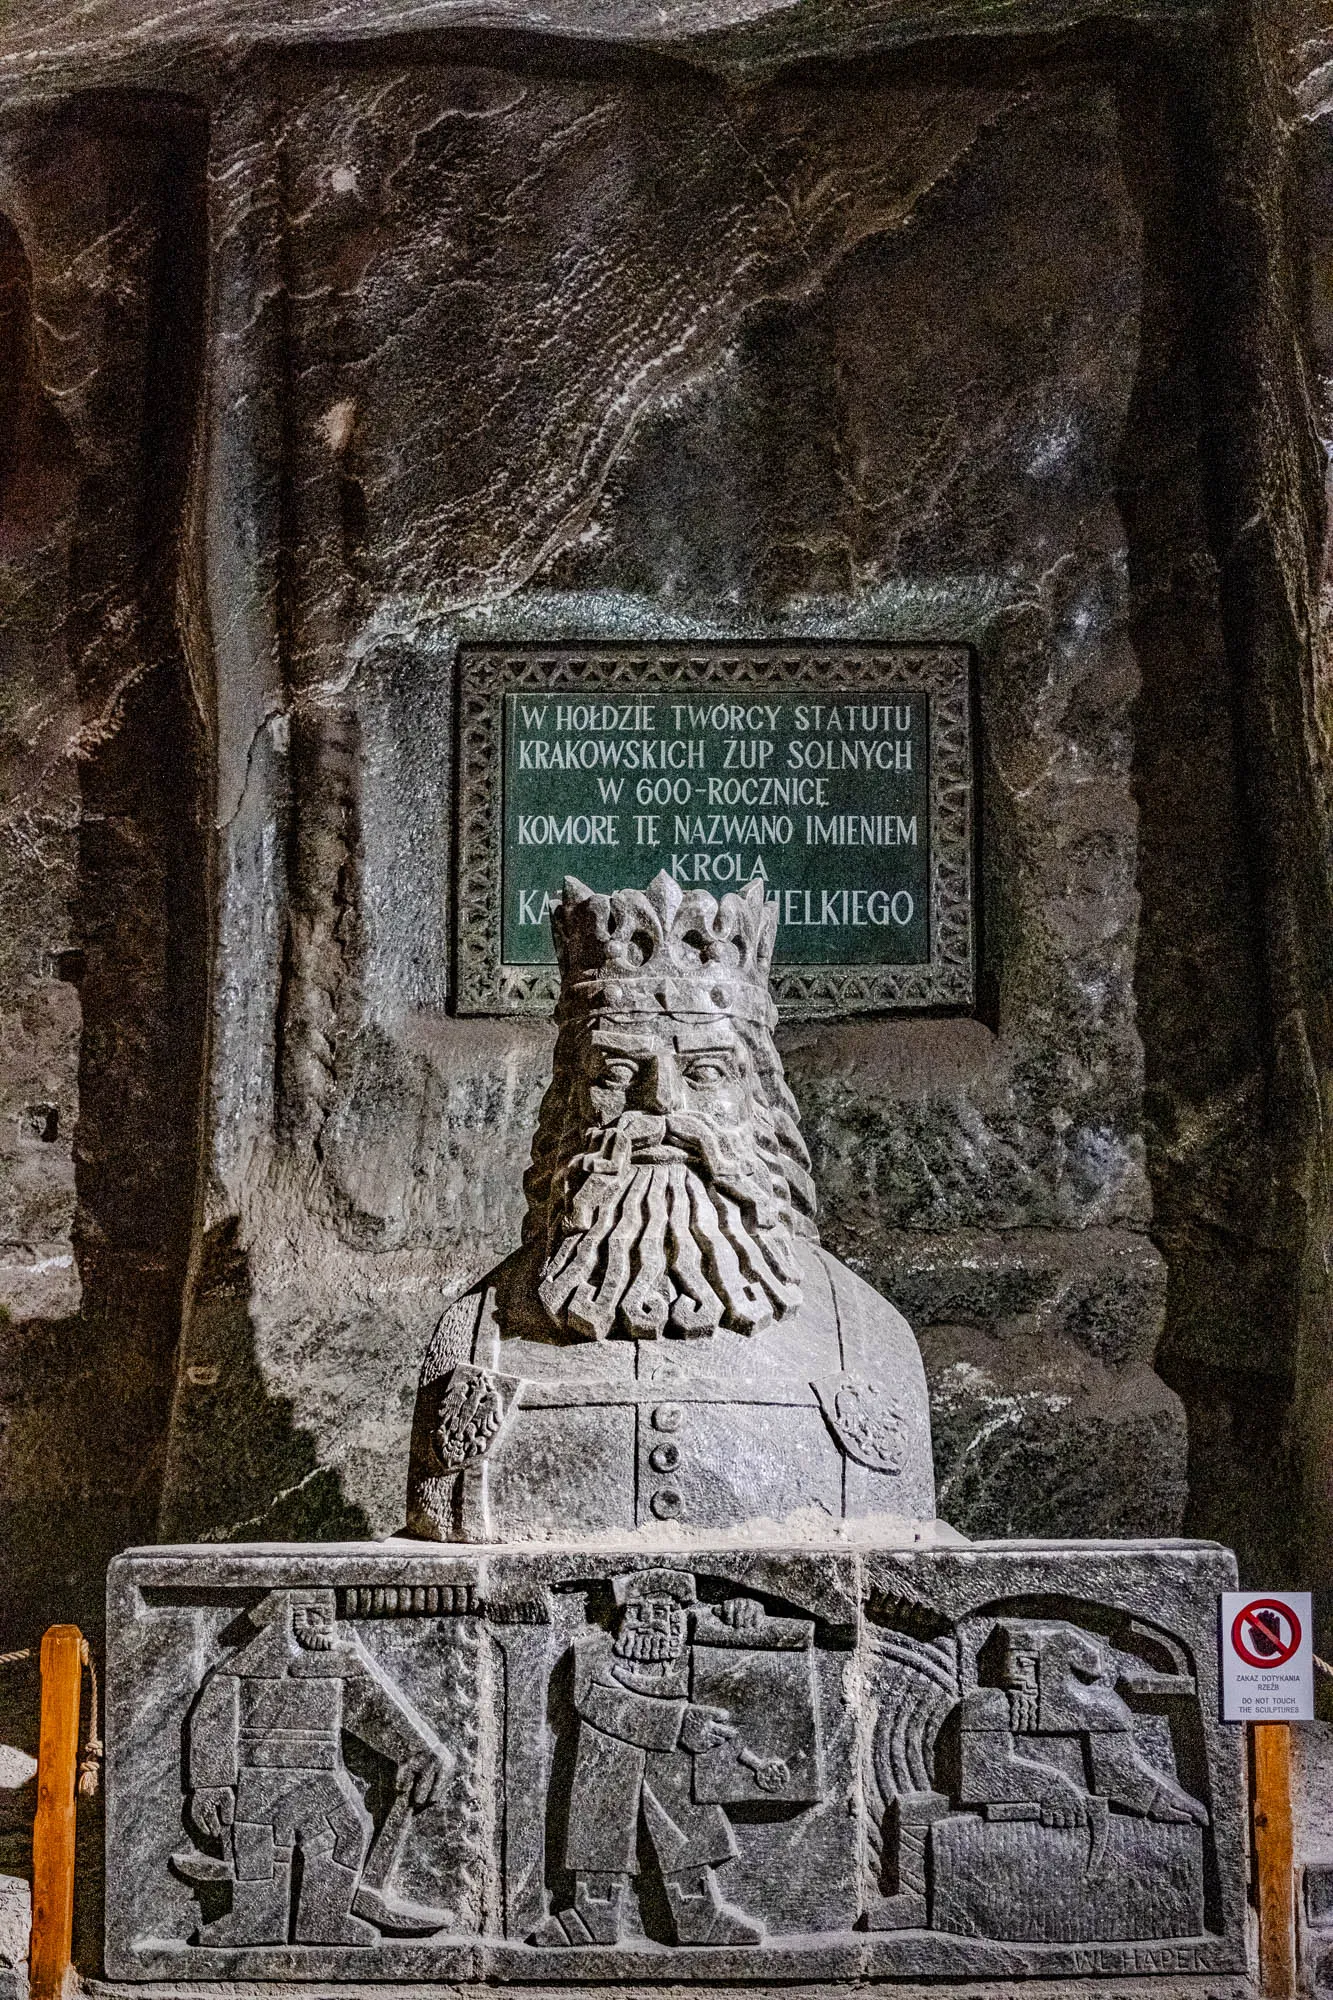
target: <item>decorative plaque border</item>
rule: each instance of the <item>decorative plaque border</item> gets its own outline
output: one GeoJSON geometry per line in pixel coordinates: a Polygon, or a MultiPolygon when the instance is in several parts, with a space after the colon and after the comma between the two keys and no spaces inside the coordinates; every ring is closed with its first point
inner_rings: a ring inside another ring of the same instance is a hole
{"type": "Polygon", "coordinates": [[[718,690],[787,686],[828,693],[886,686],[930,697],[930,864],[929,959],[923,963],[889,966],[775,965],[770,986],[784,1019],[809,1019],[896,1009],[969,1008],[975,1003],[975,945],[973,911],[973,763],[970,653],[966,646],[819,642],[761,643],[686,641],[645,645],[465,643],[459,650],[456,949],[455,1009],[465,1015],[550,1012],[559,993],[556,966],[514,966],[502,962],[503,705],[506,694],[528,689],[598,692],[630,685],[637,693],[687,684],[718,690]]]}

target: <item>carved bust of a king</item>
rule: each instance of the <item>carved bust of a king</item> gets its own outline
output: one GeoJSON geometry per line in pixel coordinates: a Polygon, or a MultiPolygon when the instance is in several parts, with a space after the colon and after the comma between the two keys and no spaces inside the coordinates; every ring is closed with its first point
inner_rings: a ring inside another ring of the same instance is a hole
{"type": "Polygon", "coordinates": [[[528,1206],[521,1248],[443,1314],[422,1369],[411,1452],[408,1532],[440,1540],[506,1542],[641,1532],[650,1541],[667,1529],[761,1538],[777,1525],[806,1533],[855,1516],[925,1520],[935,1515],[929,1420],[923,1365],[910,1327],[894,1307],[819,1244],[810,1163],[774,1039],[769,980],[778,915],[757,881],[743,894],[686,893],[664,872],[644,890],[597,894],[570,878],[552,920],[562,979],[552,1080],[544,1099],[525,1184],[528,1206]]]}

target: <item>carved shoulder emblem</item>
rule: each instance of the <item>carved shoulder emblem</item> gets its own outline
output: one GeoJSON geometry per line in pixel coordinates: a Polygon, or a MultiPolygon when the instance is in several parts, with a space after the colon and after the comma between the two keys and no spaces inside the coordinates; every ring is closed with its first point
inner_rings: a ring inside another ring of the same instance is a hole
{"type": "Polygon", "coordinates": [[[824,1416],[845,1454],[876,1472],[895,1474],[901,1472],[908,1454],[909,1426],[902,1408],[881,1384],[842,1376],[812,1383],[824,1416]]]}
{"type": "Polygon", "coordinates": [[[440,1386],[431,1440],[441,1470],[447,1474],[461,1472],[487,1454],[500,1430],[507,1410],[500,1380],[488,1371],[470,1364],[457,1364],[440,1386]]]}

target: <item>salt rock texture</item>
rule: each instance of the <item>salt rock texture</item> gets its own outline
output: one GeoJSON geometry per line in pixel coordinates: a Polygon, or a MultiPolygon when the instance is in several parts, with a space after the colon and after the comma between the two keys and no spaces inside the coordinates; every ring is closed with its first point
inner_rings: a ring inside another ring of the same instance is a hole
{"type": "Polygon", "coordinates": [[[6,1614],[19,1638],[56,1614],[96,1625],[104,1560],[133,1539],[376,1535],[395,1528],[417,1363],[440,1309],[513,1241],[550,1028],[450,1015],[453,650],[461,638],[800,636],[968,642],[978,665],[982,981],[977,1016],[786,1027],[782,1049],[813,1153],[825,1241],[913,1320],[932,1375],[941,1509],[975,1533],[1216,1532],[1265,1583],[1327,1576],[1329,911],[1323,673],[1328,27],[1313,7],[1241,15],[1196,3],[701,4],[672,11],[575,0],[542,11],[469,5],[150,8],[109,0],[90,10],[36,5],[0,30],[0,555],[5,591],[0,1048],[6,1614]]]}
{"type": "MultiPolygon", "coordinates": [[[[204,1278],[175,1412],[163,1525],[175,1535],[391,1529],[402,1438],[401,1356],[418,1352],[443,1293],[479,1276],[485,1248],[514,1234],[516,1194],[549,1036],[542,1028],[447,1021],[449,658],[460,634],[718,634],[779,619],[810,635],[964,633],[980,652],[988,746],[1020,824],[989,840],[997,1020],[789,1032],[829,1230],[875,1267],[857,1232],[909,1231],[936,1260],[958,1254],[961,1231],[1069,1230],[1123,1257],[1150,1218],[1133,990],[1133,809],[1128,709],[1136,693],[1112,463],[1132,404],[1142,229],[1121,176],[1113,99],[1056,80],[945,91],[887,82],[848,94],[777,84],[751,101],[690,77],[585,80],[472,66],[347,77],[285,75],[276,174],[286,185],[292,374],[288,780],[294,813],[270,1144],[236,1099],[263,1022],[238,1020],[277,974],[254,963],[254,903],[238,911],[253,972],[228,996],[214,1064],[220,1131],[252,1221],[224,1219],[250,1275],[204,1278]],[[245,1351],[270,1385],[298,1395],[315,1462],[259,1455],[245,1351]],[[918,1092],[901,1083],[924,1032],[935,1042],[918,1092]],[[966,295],[947,283],[961,260],[973,270],[966,295]],[[1033,246],[1063,241],[1058,272],[1033,246]]],[[[1176,1525],[1184,1504],[1184,1425],[1152,1369],[1161,1286],[1133,1291],[1115,1358],[1085,1354],[1071,1372],[1055,1333],[1022,1358],[988,1354],[956,1447],[966,1456],[996,1412],[1076,1394],[1115,1404],[1131,1450],[1156,1468],[1126,1510],[1122,1487],[1084,1474],[1081,1500],[1034,1517],[1061,1529],[1176,1525]]],[[[248,737],[246,781],[222,767],[221,785],[264,824],[248,737]]],[[[1034,1525],[1010,1496],[1006,1526],[1034,1525]]]]}
{"type": "Polygon", "coordinates": [[[177,105],[156,114],[134,101],[7,115],[2,148],[3,414],[0,418],[0,574],[3,578],[0,870],[0,1276],[4,1435],[0,1474],[12,1643],[28,1639],[68,1607],[72,1581],[84,1617],[97,1563],[152,1515],[192,1215],[207,971],[202,689],[192,685],[175,597],[201,323],[201,246],[190,225],[189,194],[202,188],[204,122],[177,105]]]}
{"type": "Polygon", "coordinates": [[[0,1300],[0,1520],[5,1644],[68,1616],[98,1632],[105,1560],[134,1540],[379,1534],[395,1528],[417,1365],[443,1301],[473,1283],[517,1232],[526,1149],[553,1044],[546,1025],[450,1015],[453,647],[466,638],[793,636],[966,641],[978,663],[982,981],[977,1016],[785,1027],[782,1049],[814,1158],[824,1242],[906,1311],[928,1360],[941,1510],[974,1534],[1209,1532],[1237,1546],[1245,1579],[1294,1586],[1330,1575],[1329,1022],[1326,555],[1333,33],[1322,3],[1283,0],[1251,13],[1199,0],[695,0],[669,11],[624,0],[257,5],[38,0],[0,25],[0,1300]]]}

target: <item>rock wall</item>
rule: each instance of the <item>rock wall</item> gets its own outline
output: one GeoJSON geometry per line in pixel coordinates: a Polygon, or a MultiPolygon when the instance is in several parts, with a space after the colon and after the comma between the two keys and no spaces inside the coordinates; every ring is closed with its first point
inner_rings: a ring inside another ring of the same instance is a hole
{"type": "Polygon", "coordinates": [[[0,809],[0,1097],[0,1243],[3,1451],[0,1455],[7,1634],[18,1644],[49,1620],[74,1615],[96,1623],[97,1569],[126,1538],[152,1532],[196,1195],[208,963],[208,701],[192,670],[196,617],[188,602],[189,468],[195,444],[206,267],[202,203],[207,121],[200,108],[129,92],[9,114],[0,146],[0,245],[5,356],[0,430],[4,808],[0,809]]]}
{"type": "Polygon", "coordinates": [[[1325,525],[1333,40],[1320,10],[1109,0],[677,7],[567,0],[535,17],[476,4],[270,10],[219,0],[168,16],[119,0],[90,22],[38,4],[0,31],[0,854],[0,1264],[4,1624],[16,1644],[59,1615],[96,1629],[106,1558],[139,1540],[380,1536],[398,1525],[416,1366],[433,1320],[515,1240],[529,1137],[550,1061],[549,1027],[452,1014],[453,657],[461,639],[803,637],[961,641],[974,649],[979,743],[981,994],[976,1015],[787,1026],[782,1046],[814,1158],[825,1240],[908,1312],[931,1373],[941,1511],[972,1534],[1217,1534],[1256,1582],[1316,1585],[1329,1574],[1329,973],[1325,525]]]}
{"type": "Polygon", "coordinates": [[[1179,1526],[1185,1502],[1183,1417],[1151,1367],[1163,1310],[1144,1143],[1142,1054],[1135,1026],[1134,648],[1116,463],[1134,426],[1145,227],[1125,172],[1114,90],[1064,61],[1018,79],[979,71],[947,87],[887,76],[846,90],[779,80],[754,89],[663,65],[584,77],[516,50],[500,62],[282,71],[263,157],[224,149],[214,185],[277,190],[260,234],[285,273],[289,494],[271,555],[287,616],[276,685],[220,733],[220,791],[241,804],[222,834],[222,1007],[212,1073],[215,1145],[201,1290],[178,1381],[162,1526],[174,1536],[390,1530],[399,1519],[407,1384],[442,1294],[472,1281],[516,1234],[520,1177],[550,1044],[545,1028],[449,1019],[450,667],[461,636],[762,633],[964,638],[976,648],[984,755],[982,855],[989,1018],[790,1032],[787,1051],[813,1143],[829,1238],[892,1291],[901,1277],[930,1333],[942,1406],[943,1488],[967,1524],[1080,1533],[1179,1526]],[[287,866],[261,933],[254,902],[266,842],[287,866]],[[1057,1475],[1015,1486],[1014,1443],[1033,1439],[1057,1475]],[[1042,1328],[1015,1327],[1014,1292],[1045,1296],[1042,1328]],[[965,1306],[954,1270],[994,1265],[965,1306]],[[268,1390],[266,1435],[254,1437],[255,1370],[268,1390]],[[275,1389],[310,1440],[297,1444],[272,1406],[275,1389]],[[1107,1464],[1107,1434],[1136,1477],[1107,1464]]]}

